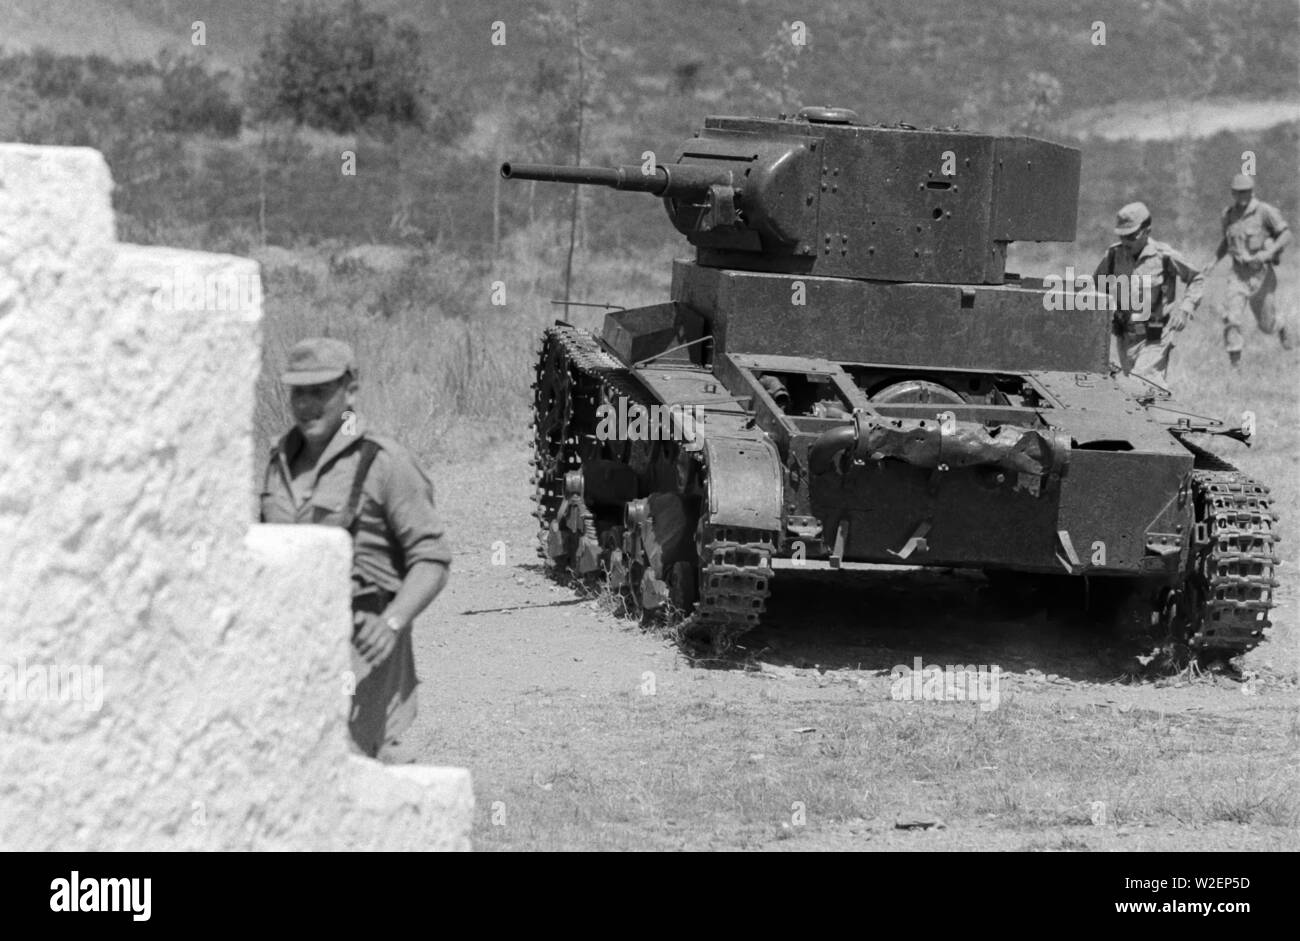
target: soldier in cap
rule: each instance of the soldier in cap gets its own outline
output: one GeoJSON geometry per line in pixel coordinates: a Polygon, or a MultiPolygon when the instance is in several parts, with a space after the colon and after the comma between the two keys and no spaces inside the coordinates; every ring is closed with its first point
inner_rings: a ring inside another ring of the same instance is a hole
{"type": "Polygon", "coordinates": [[[272,447],[261,496],[262,522],[342,526],[353,537],[353,667],[357,679],[348,729],[363,754],[394,761],[397,738],[416,716],[416,683],[412,642],[412,623],[445,586],[452,556],[435,509],[432,484],[409,450],[390,437],[370,431],[355,410],[359,374],[350,346],[330,338],[311,338],[296,344],[288,354],[288,369],[280,379],[287,388],[295,425],[272,447]]]}
{"type": "Polygon", "coordinates": [[[1177,250],[1150,237],[1152,217],[1144,202],[1133,202],[1122,207],[1117,214],[1114,232],[1121,239],[1109,247],[1095,272],[1094,279],[1098,285],[1108,285],[1115,307],[1112,328],[1115,358],[1126,375],[1134,373],[1167,388],[1167,373],[1173,344],[1173,334],[1182,330],[1200,303],[1203,294],[1204,280],[1202,273],[1190,266],[1177,250]],[[1175,305],[1176,286],[1179,280],[1187,285],[1182,303],[1175,305]],[[1101,279],[1121,277],[1133,290],[1116,291],[1117,282],[1101,279]]]}
{"type": "Polygon", "coordinates": [[[1279,325],[1274,300],[1277,278],[1274,268],[1293,235],[1277,208],[1254,197],[1254,179],[1248,174],[1239,174],[1231,180],[1233,203],[1224,211],[1222,219],[1223,236],[1216,252],[1215,263],[1228,254],[1233,260],[1228,278],[1224,314],[1224,338],[1231,365],[1239,365],[1244,344],[1242,325],[1247,321],[1246,309],[1251,311],[1261,331],[1269,335],[1276,329],[1283,347],[1292,350],[1294,338],[1285,322],[1279,325]]]}

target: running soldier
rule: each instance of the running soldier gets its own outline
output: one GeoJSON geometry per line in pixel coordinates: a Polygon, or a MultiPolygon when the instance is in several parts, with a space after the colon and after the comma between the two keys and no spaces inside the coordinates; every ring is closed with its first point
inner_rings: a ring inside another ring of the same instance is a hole
{"type": "Polygon", "coordinates": [[[1278,210],[1254,196],[1254,179],[1248,174],[1239,174],[1231,181],[1233,204],[1224,211],[1222,219],[1223,236],[1214,256],[1216,263],[1228,254],[1232,259],[1223,314],[1225,346],[1232,366],[1239,366],[1244,345],[1242,330],[1249,309],[1261,331],[1266,334],[1277,333],[1284,349],[1293,349],[1294,338],[1284,315],[1282,324],[1278,323],[1274,297],[1277,286],[1276,266],[1283,250],[1292,241],[1292,232],[1278,210]]]}

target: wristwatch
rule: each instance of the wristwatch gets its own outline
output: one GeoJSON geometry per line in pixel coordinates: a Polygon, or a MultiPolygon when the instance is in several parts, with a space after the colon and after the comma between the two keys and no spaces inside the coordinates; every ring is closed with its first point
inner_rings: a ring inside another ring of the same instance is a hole
{"type": "Polygon", "coordinates": [[[394,616],[390,616],[384,619],[384,623],[389,629],[395,633],[399,632],[403,626],[401,621],[394,616]]]}

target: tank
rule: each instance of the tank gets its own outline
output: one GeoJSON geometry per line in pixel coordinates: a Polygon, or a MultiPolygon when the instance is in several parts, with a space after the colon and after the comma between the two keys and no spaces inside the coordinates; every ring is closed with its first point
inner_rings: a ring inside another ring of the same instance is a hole
{"type": "Polygon", "coordinates": [[[1117,373],[1109,361],[1111,314],[1104,296],[1063,310],[1047,296],[1060,285],[1006,272],[1007,246],[1014,241],[1074,241],[1081,157],[1078,150],[1040,139],[862,123],[847,109],[805,108],[792,118],[712,117],[665,162],[603,169],[503,163],[504,178],[604,186],[656,195],[694,253],[673,262],[670,298],[659,304],[609,312],[598,335],[560,320],[543,337],[534,385],[534,470],[542,556],[552,570],[603,576],[647,610],[676,609],[684,637],[725,651],[762,620],[771,590],[784,571],[822,569],[844,573],[898,566],[982,570],[993,585],[1028,581],[1073,599],[1098,618],[1136,625],[1203,655],[1235,656],[1262,641],[1273,602],[1276,526],[1268,489],[1204,447],[1204,434],[1227,435],[1248,443],[1251,430],[1189,415],[1165,391],[1117,373]]]}

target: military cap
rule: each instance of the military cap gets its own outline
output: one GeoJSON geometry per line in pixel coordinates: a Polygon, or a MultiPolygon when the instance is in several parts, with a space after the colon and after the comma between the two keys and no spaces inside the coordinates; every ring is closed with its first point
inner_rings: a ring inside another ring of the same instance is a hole
{"type": "Polygon", "coordinates": [[[1243,173],[1233,177],[1230,188],[1234,191],[1251,191],[1254,187],[1254,180],[1252,176],[1243,173]]]}
{"type": "Polygon", "coordinates": [[[1116,219],[1115,233],[1120,236],[1132,234],[1141,228],[1143,224],[1150,220],[1151,215],[1145,204],[1141,202],[1134,202],[1124,206],[1118,211],[1116,219]]]}
{"type": "Polygon", "coordinates": [[[305,339],[294,345],[288,355],[288,370],[281,375],[281,380],[284,384],[294,386],[316,385],[332,381],[351,371],[354,376],[357,372],[353,351],[349,345],[336,339],[319,337],[305,339]]]}

